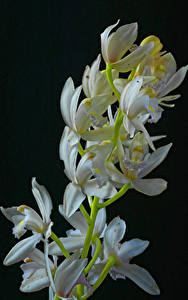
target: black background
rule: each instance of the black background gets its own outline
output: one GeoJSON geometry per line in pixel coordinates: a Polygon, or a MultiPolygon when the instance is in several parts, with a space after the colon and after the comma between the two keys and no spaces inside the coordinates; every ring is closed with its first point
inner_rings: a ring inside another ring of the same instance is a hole
{"type": "MultiPolygon", "coordinates": [[[[188,34],[185,2],[178,1],[174,4],[170,1],[136,1],[132,0],[116,1],[71,1],[48,1],[21,1],[0,0],[0,102],[0,152],[0,205],[7,207],[24,204],[37,208],[30,190],[31,177],[36,176],[39,182],[44,184],[48,189],[53,199],[54,207],[52,218],[55,222],[54,231],[62,236],[69,227],[57,212],[58,204],[62,202],[63,192],[68,181],[63,172],[63,164],[59,161],[58,153],[59,141],[64,127],[59,108],[59,100],[62,87],[66,79],[71,75],[77,87],[81,82],[82,75],[86,65],[92,62],[100,51],[100,33],[108,26],[121,19],[120,25],[137,21],[139,26],[138,44],[146,36],[152,34],[159,36],[166,49],[174,54],[179,68],[187,63],[187,42],[188,34]]],[[[150,240],[150,247],[141,255],[133,260],[151,272],[161,289],[161,295],[156,298],[162,300],[179,298],[186,299],[187,283],[186,279],[188,268],[186,244],[187,206],[187,190],[188,168],[187,100],[188,94],[185,80],[183,84],[175,93],[182,93],[182,98],[178,100],[175,109],[166,109],[161,120],[155,125],[149,125],[148,130],[154,134],[168,134],[166,139],[157,144],[162,145],[172,141],[174,145],[164,163],[153,172],[150,177],[162,177],[168,181],[168,189],[161,195],[151,198],[133,191],[114,205],[108,208],[108,222],[114,217],[118,215],[127,222],[127,228],[126,239],[137,237],[150,240]]],[[[0,272],[1,300],[18,299],[48,299],[47,289],[34,294],[23,294],[18,290],[21,282],[21,271],[18,264],[8,267],[2,266],[2,261],[9,250],[15,243],[11,230],[12,225],[2,216],[0,216],[1,229],[0,244],[0,272]]],[[[135,300],[152,299],[152,297],[141,290],[133,283],[127,279],[114,281],[109,277],[95,294],[92,299],[104,299],[135,300]]]]}

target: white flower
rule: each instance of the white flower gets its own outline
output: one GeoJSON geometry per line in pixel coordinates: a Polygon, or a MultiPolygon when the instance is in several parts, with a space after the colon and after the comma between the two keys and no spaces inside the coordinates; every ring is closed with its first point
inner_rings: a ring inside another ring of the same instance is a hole
{"type": "MultiPolygon", "coordinates": [[[[79,135],[82,135],[92,124],[92,117],[95,117],[101,119],[102,115],[107,109],[109,105],[116,101],[115,97],[112,96],[112,94],[107,93],[96,95],[93,97],[84,99],[78,107],[78,103],[82,87],[82,85],[75,89],[73,81],[71,78],[68,78],[63,88],[61,96],[60,104],[62,116],[66,124],[79,135]]],[[[100,121],[98,126],[100,128],[100,121]]],[[[92,76],[90,80],[93,80],[92,76]]]]}
{"type": "Polygon", "coordinates": [[[104,258],[100,263],[95,265],[91,271],[89,276],[90,282],[94,283],[96,281],[105,265],[107,260],[110,255],[114,255],[117,259],[117,263],[111,268],[110,273],[111,277],[115,280],[118,278],[128,278],[135,282],[138,286],[148,293],[154,295],[160,294],[160,291],[156,283],[149,273],[144,269],[135,264],[131,264],[129,263],[132,258],[140,254],[148,247],[149,243],[150,242],[138,239],[134,239],[127,241],[122,244],[120,242],[124,236],[126,228],[125,222],[118,217],[116,217],[111,221],[106,230],[104,234],[104,248],[103,250],[104,258]]]}
{"type": "Polygon", "coordinates": [[[131,186],[140,192],[150,196],[158,195],[159,194],[166,189],[168,183],[164,180],[159,178],[151,179],[142,179],[147,175],[163,161],[167,155],[172,145],[173,144],[169,144],[159,148],[151,154],[149,152],[148,146],[145,139],[143,134],[137,133],[128,148],[125,149],[125,152],[120,142],[118,148],[119,153],[120,165],[123,174],[117,169],[113,163],[109,162],[105,163],[106,170],[111,180],[115,185],[120,186],[125,185],[123,184],[131,183],[131,186]]]}
{"type": "Polygon", "coordinates": [[[152,51],[153,47],[153,43],[151,42],[144,46],[139,47],[133,52],[126,56],[127,57],[122,58],[126,52],[130,49],[137,37],[137,23],[128,24],[120,27],[117,31],[111,34],[110,33],[115,26],[120,22],[118,21],[117,23],[106,28],[101,35],[101,47],[102,53],[104,60],[108,63],[115,69],[121,72],[128,72],[139,63],[146,56],[152,51]]]}
{"type": "MultiPolygon", "coordinates": [[[[80,211],[75,212],[72,216],[68,218],[65,213],[63,207],[63,205],[59,205],[59,211],[64,218],[76,229],[74,230],[70,230],[65,233],[67,233],[67,237],[61,238],[60,239],[64,246],[67,250],[69,252],[73,252],[79,249],[83,248],[87,232],[88,226],[86,220],[80,211]]],[[[105,208],[101,208],[103,209],[100,209],[97,215],[93,232],[93,234],[97,233],[99,237],[103,237],[104,231],[106,227],[106,212],[105,208]]],[[[49,254],[52,255],[62,255],[61,251],[55,242],[52,242],[49,246],[49,254]]]]}
{"type": "Polygon", "coordinates": [[[130,138],[134,136],[135,129],[139,130],[143,132],[151,148],[155,150],[153,143],[142,121],[141,117],[145,115],[147,116],[151,116],[151,121],[156,122],[161,117],[162,109],[158,105],[158,99],[151,98],[141,90],[140,90],[143,84],[143,77],[139,76],[135,78],[135,79],[128,83],[122,92],[120,99],[120,106],[125,115],[124,116],[123,123],[125,128],[130,135],[130,138]]]}
{"type": "Polygon", "coordinates": [[[30,207],[26,205],[22,205],[18,207],[5,208],[1,207],[2,212],[10,221],[14,223],[13,232],[16,238],[20,238],[28,229],[34,232],[47,235],[48,237],[51,233],[51,227],[53,223],[51,222],[50,217],[51,212],[52,208],[52,202],[50,196],[48,192],[44,186],[38,184],[34,177],[32,180],[32,191],[39,208],[42,218],[41,218],[37,212],[30,207]]]}
{"type": "Polygon", "coordinates": [[[64,161],[65,167],[65,173],[72,182],[68,184],[65,190],[63,202],[64,210],[67,217],[70,217],[79,207],[84,200],[86,196],[94,196],[104,198],[110,197],[115,194],[116,191],[110,183],[107,184],[102,187],[99,187],[96,180],[94,179],[89,180],[93,174],[92,167],[92,159],[96,156],[92,152],[88,152],[82,157],[77,166],[76,165],[77,158],[78,152],[78,143],[76,143],[76,135],[69,127],[65,127],[63,135],[60,144],[60,158],[64,161]]]}
{"type": "MultiPolygon", "coordinates": [[[[22,269],[23,273],[23,280],[21,284],[20,289],[22,292],[28,293],[41,290],[42,289],[50,286],[50,283],[46,269],[44,254],[44,253],[37,249],[33,249],[35,250],[29,254],[24,260],[24,264],[23,264],[19,267],[22,269]]],[[[56,266],[56,261],[55,264],[49,259],[48,258],[51,271],[51,272],[55,272],[56,266]]]]}
{"type": "MultiPolygon", "coordinates": [[[[99,69],[100,64],[101,60],[101,56],[99,53],[96,60],[92,63],[91,67],[87,66],[84,72],[82,80],[83,89],[85,94],[88,99],[97,95],[101,95],[105,94],[112,95],[112,90],[108,82],[105,70],[101,71],[99,69]]],[[[112,75],[114,80],[118,78],[119,74],[116,70],[112,70],[112,75]]]]}

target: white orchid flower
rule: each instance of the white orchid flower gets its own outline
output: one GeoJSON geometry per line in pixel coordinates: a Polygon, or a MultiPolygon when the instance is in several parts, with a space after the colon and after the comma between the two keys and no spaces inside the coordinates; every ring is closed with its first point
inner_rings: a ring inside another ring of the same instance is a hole
{"type": "MultiPolygon", "coordinates": [[[[86,220],[80,211],[75,212],[72,216],[68,218],[65,213],[63,207],[63,205],[59,205],[59,211],[64,218],[76,229],[74,230],[70,230],[65,233],[67,233],[67,237],[61,238],[60,239],[66,249],[69,253],[74,252],[79,249],[83,248],[87,232],[88,226],[86,220]]],[[[103,237],[104,231],[106,227],[106,210],[107,209],[104,208],[100,209],[97,215],[93,232],[93,234],[97,234],[100,238],[103,237]]],[[[58,256],[63,254],[55,242],[52,242],[49,246],[49,254],[52,255],[56,255],[58,256]]]]}
{"type": "Polygon", "coordinates": [[[39,208],[42,218],[41,218],[37,212],[30,207],[26,205],[22,205],[18,207],[5,208],[1,207],[2,212],[10,221],[14,223],[13,232],[16,238],[20,238],[27,230],[31,230],[35,233],[40,233],[41,235],[45,234],[48,237],[51,233],[51,227],[53,224],[50,219],[50,216],[52,208],[52,202],[49,194],[45,187],[37,183],[36,178],[32,178],[32,191],[39,208]]]}
{"type": "Polygon", "coordinates": [[[83,156],[79,162],[78,166],[76,166],[76,162],[78,153],[78,143],[72,141],[76,141],[76,134],[69,127],[65,127],[63,135],[60,144],[60,159],[64,161],[65,169],[65,173],[72,182],[68,184],[65,190],[63,201],[63,205],[66,216],[69,217],[76,211],[84,200],[86,196],[94,196],[104,198],[110,197],[115,194],[116,191],[110,183],[105,184],[103,187],[99,187],[96,180],[94,179],[89,180],[93,174],[92,167],[92,160],[95,156],[92,152],[88,152],[83,156]]]}
{"type": "Polygon", "coordinates": [[[115,217],[110,223],[107,227],[104,234],[103,255],[103,259],[100,263],[95,265],[91,271],[88,278],[92,284],[95,283],[103,269],[107,260],[109,256],[114,255],[117,259],[117,261],[111,269],[110,272],[111,277],[115,280],[119,278],[128,278],[135,282],[138,286],[148,293],[152,295],[157,295],[161,293],[155,281],[148,272],[144,269],[135,264],[130,264],[130,260],[134,257],[140,254],[148,247],[149,243],[150,242],[138,239],[134,239],[125,242],[121,244],[120,242],[123,238],[126,230],[126,223],[118,217],[115,217]]]}
{"type": "Polygon", "coordinates": [[[118,30],[110,34],[111,30],[119,23],[119,19],[116,24],[107,27],[101,35],[101,49],[103,57],[106,63],[109,63],[112,67],[120,72],[127,72],[129,71],[140,63],[142,59],[146,56],[152,51],[153,47],[153,42],[149,43],[146,45],[138,47],[135,51],[124,57],[123,57],[126,52],[130,49],[137,37],[137,23],[128,24],[120,27],[118,30]]]}
{"type": "MultiPolygon", "coordinates": [[[[97,95],[101,95],[106,94],[110,95],[112,94],[112,90],[108,82],[105,70],[100,72],[99,68],[101,61],[101,56],[99,53],[96,60],[92,63],[91,68],[87,65],[83,75],[82,82],[84,92],[87,98],[89,98],[93,97],[97,95]]],[[[112,73],[113,79],[113,80],[117,79],[119,77],[119,73],[115,70],[114,69],[112,73]]]]}
{"type": "MultiPolygon", "coordinates": [[[[93,118],[99,119],[98,123],[95,124],[99,126],[97,127],[102,127],[100,120],[103,120],[102,115],[107,109],[109,105],[110,105],[117,100],[111,94],[107,93],[96,95],[93,97],[87,98],[82,101],[78,107],[78,103],[82,87],[81,85],[75,89],[73,81],[71,78],[68,78],[63,88],[61,96],[60,104],[62,116],[66,124],[79,135],[82,135],[92,124],[93,118]]],[[[91,75],[91,79],[93,82],[93,78],[91,75]]],[[[106,120],[105,118],[105,122],[107,122],[106,120]]]]}
{"type": "Polygon", "coordinates": [[[181,96],[179,95],[175,95],[165,96],[169,93],[175,89],[180,86],[185,77],[188,67],[188,66],[184,66],[177,71],[177,67],[175,59],[171,53],[160,52],[163,46],[160,41],[156,36],[150,36],[142,41],[141,45],[144,45],[151,41],[155,42],[155,46],[152,52],[144,59],[142,61],[138,66],[134,75],[134,77],[141,75],[154,76],[155,80],[145,85],[145,92],[151,96],[149,97],[157,98],[160,105],[165,106],[173,107],[175,105],[166,103],[167,102],[177,99],[181,96]]]}
{"type": "Polygon", "coordinates": [[[149,153],[148,146],[144,137],[143,133],[137,133],[137,134],[125,152],[120,142],[118,148],[119,154],[120,166],[123,173],[122,173],[116,168],[114,164],[110,162],[106,162],[105,166],[108,173],[112,181],[116,186],[120,187],[127,183],[131,183],[131,186],[140,192],[150,196],[158,195],[167,188],[167,182],[161,178],[147,179],[142,178],[147,175],[163,161],[166,157],[172,145],[171,143],[165,146],[159,148],[151,154],[149,153]]]}
{"type": "Polygon", "coordinates": [[[125,128],[130,135],[130,137],[133,137],[136,129],[143,132],[151,148],[155,150],[153,143],[142,121],[141,117],[146,115],[148,120],[148,116],[151,116],[150,122],[157,122],[161,116],[162,110],[158,105],[158,99],[151,98],[141,90],[143,83],[143,76],[139,76],[127,84],[122,92],[120,99],[120,109],[124,112],[124,116],[123,123],[125,128]]]}
{"type": "MultiPolygon", "coordinates": [[[[22,269],[23,273],[23,280],[19,289],[23,292],[28,293],[41,290],[42,289],[50,286],[50,283],[48,275],[46,271],[46,266],[45,262],[44,253],[38,249],[34,249],[34,251],[29,254],[24,260],[24,264],[23,264],[19,267],[22,269]]],[[[54,264],[49,258],[49,265],[52,273],[55,273],[56,267],[56,258],[54,262],[54,264]]]]}

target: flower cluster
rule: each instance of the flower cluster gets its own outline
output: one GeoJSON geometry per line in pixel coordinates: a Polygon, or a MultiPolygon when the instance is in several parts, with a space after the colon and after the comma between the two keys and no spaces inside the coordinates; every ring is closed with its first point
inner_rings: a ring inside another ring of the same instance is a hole
{"type": "Polygon", "coordinates": [[[59,205],[59,212],[74,229],[67,231],[65,236],[58,238],[52,230],[53,223],[50,218],[52,207],[52,202],[50,196],[45,187],[37,183],[36,179],[32,178],[32,191],[40,211],[41,216],[34,210],[26,205],[8,208],[1,207],[2,213],[14,224],[13,231],[14,236],[19,239],[27,231],[31,231],[32,235],[18,242],[10,251],[4,259],[4,264],[9,265],[22,261],[23,279],[20,290],[24,292],[33,292],[49,286],[49,299],[54,300],[67,298],[84,300],[91,296],[101,284],[108,274],[115,280],[119,278],[128,278],[135,282],[138,286],[151,295],[158,295],[160,291],[155,281],[147,271],[135,264],[131,264],[131,259],[140,254],[148,247],[149,242],[138,238],[122,242],[126,228],[126,223],[119,217],[114,218],[107,226],[106,221],[106,207],[115,202],[129,190],[134,189],[149,196],[154,196],[163,192],[167,186],[167,182],[160,178],[144,178],[165,159],[172,145],[168,144],[156,149],[154,142],[166,136],[151,136],[148,132],[147,128],[150,123],[157,123],[162,116],[165,107],[174,107],[170,102],[176,99],[181,95],[167,95],[180,85],[185,77],[188,66],[176,70],[176,63],[172,54],[162,50],[163,46],[158,37],[152,35],[144,39],[139,46],[134,43],[137,37],[137,23],[128,24],[120,27],[114,31],[119,22],[106,28],[101,35],[101,52],[106,66],[105,70],[100,71],[101,55],[99,54],[91,67],[87,66],[83,74],[82,85],[76,88],[71,77],[66,81],[62,91],[60,103],[62,116],[66,125],[60,143],[60,158],[64,164],[64,172],[70,181],[65,190],[63,198],[63,203],[59,205]],[[37,248],[40,242],[44,244],[44,253],[37,248]]]}

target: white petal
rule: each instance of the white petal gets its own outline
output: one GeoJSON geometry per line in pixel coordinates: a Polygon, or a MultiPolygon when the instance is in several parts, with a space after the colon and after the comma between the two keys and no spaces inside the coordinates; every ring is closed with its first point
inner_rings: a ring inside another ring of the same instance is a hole
{"type": "Polygon", "coordinates": [[[107,209],[104,208],[100,209],[97,215],[95,223],[94,230],[93,232],[96,233],[98,233],[99,237],[100,237],[104,230],[106,223],[106,210],[107,209]]]}
{"type": "Polygon", "coordinates": [[[77,130],[76,125],[75,121],[76,123],[76,113],[78,102],[82,88],[82,86],[80,86],[76,88],[74,92],[71,100],[70,109],[70,115],[72,127],[76,132],[77,130]]]}
{"type": "Polygon", "coordinates": [[[92,141],[99,141],[108,140],[112,138],[114,130],[114,126],[106,126],[108,127],[98,128],[94,130],[87,131],[82,134],[82,138],[85,140],[92,141]]]}
{"type": "Polygon", "coordinates": [[[89,153],[86,153],[81,159],[78,164],[77,168],[76,173],[77,182],[81,185],[82,185],[91,177],[92,173],[92,160],[93,156],[89,153]]]}
{"type": "Polygon", "coordinates": [[[117,271],[118,271],[133,281],[141,288],[148,293],[152,295],[159,295],[160,293],[160,291],[155,281],[151,276],[145,269],[138,266],[134,264],[121,263],[116,267],[117,271]]]}
{"type": "Polygon", "coordinates": [[[65,191],[63,201],[63,206],[66,216],[69,217],[78,209],[80,205],[83,201],[85,199],[85,195],[82,193],[81,188],[81,187],[74,183],[69,183],[66,188],[65,191]]]}
{"type": "Polygon", "coordinates": [[[88,225],[85,218],[84,218],[83,214],[79,211],[76,212],[69,217],[67,217],[63,208],[63,205],[59,205],[59,211],[62,216],[66,219],[68,223],[72,225],[75,229],[78,229],[81,233],[81,234],[85,235],[87,233],[87,229],[88,225]]]}
{"type": "Polygon", "coordinates": [[[163,192],[167,187],[167,183],[165,180],[156,178],[154,179],[137,179],[132,182],[132,186],[137,190],[147,195],[152,196],[157,195],[163,192]]]}
{"type": "Polygon", "coordinates": [[[72,127],[71,114],[70,107],[72,99],[72,96],[75,89],[74,88],[74,84],[72,78],[68,78],[63,88],[61,95],[60,105],[62,116],[66,124],[70,127],[72,127]]]}
{"type": "Polygon", "coordinates": [[[166,157],[172,145],[172,143],[169,144],[165,146],[163,146],[159,148],[151,154],[149,158],[147,159],[145,164],[141,171],[140,170],[139,177],[141,178],[147,175],[148,174],[162,162],[166,157]]]}
{"type": "Polygon", "coordinates": [[[106,183],[106,184],[101,187],[100,188],[96,180],[96,179],[91,179],[93,180],[89,180],[82,188],[84,192],[87,196],[95,196],[103,199],[108,198],[110,198],[114,196],[117,192],[114,186],[109,182],[106,183]]]}
{"type": "MultiPolygon", "coordinates": [[[[80,235],[78,236],[73,236],[62,238],[60,238],[60,240],[63,244],[63,245],[68,252],[70,252],[70,253],[82,248],[83,248],[84,243],[85,239],[85,235],[80,235]]],[[[54,242],[53,242],[49,244],[49,255],[56,255],[58,256],[63,255],[61,250],[58,245],[54,242]]]]}
{"type": "Polygon", "coordinates": [[[137,64],[141,62],[141,60],[145,57],[152,51],[153,47],[153,42],[151,42],[141,47],[139,47],[134,51],[130,54],[126,56],[122,59],[116,62],[111,64],[113,68],[117,69],[120,72],[127,72],[133,70],[131,69],[138,65],[137,64]]]}
{"type": "Polygon", "coordinates": [[[118,253],[118,257],[125,262],[129,262],[130,259],[140,254],[148,247],[149,243],[150,242],[138,239],[132,239],[132,240],[124,242],[121,246],[121,247],[118,253]]]}
{"type": "Polygon", "coordinates": [[[21,265],[20,266],[21,270],[22,268],[23,274],[22,276],[24,280],[28,278],[37,270],[42,268],[43,267],[35,262],[28,262],[26,263],[25,263],[21,265]]]}
{"type": "Polygon", "coordinates": [[[173,90],[177,88],[181,84],[185,77],[186,73],[188,69],[188,66],[187,66],[180,68],[171,78],[168,82],[165,87],[160,93],[160,97],[163,97],[164,96],[173,90]]]}
{"type": "Polygon", "coordinates": [[[69,258],[64,260],[59,266],[56,271],[54,280],[56,289],[58,295],[65,297],[68,297],[71,290],[83,271],[87,263],[87,259],[80,259],[74,260],[73,261],[71,257],[69,258]]]}
{"type": "Polygon", "coordinates": [[[114,62],[122,58],[123,56],[129,49],[135,41],[137,37],[137,31],[138,27],[137,23],[130,23],[132,24],[127,24],[117,29],[117,30],[112,36],[109,40],[108,49],[108,57],[111,62],[114,62]]]}
{"type": "Polygon", "coordinates": [[[99,67],[101,60],[101,56],[100,53],[97,57],[97,59],[92,63],[90,71],[88,83],[89,87],[89,89],[91,96],[94,96],[92,92],[93,92],[96,82],[96,78],[97,74],[99,71],[99,67]]]}
{"type": "Polygon", "coordinates": [[[109,33],[110,35],[111,30],[115,27],[116,27],[119,22],[119,19],[116,24],[110,25],[112,26],[107,27],[101,35],[101,50],[103,57],[105,61],[105,62],[109,62],[108,51],[109,33]]]}
{"type": "Polygon", "coordinates": [[[110,222],[104,234],[104,254],[106,258],[111,254],[115,252],[116,255],[116,253],[118,248],[118,244],[122,239],[125,233],[126,229],[126,223],[118,217],[116,217],[110,222]]]}
{"type": "Polygon", "coordinates": [[[36,180],[36,178],[32,178],[32,185],[33,193],[37,202],[39,208],[42,215],[43,219],[46,223],[49,223],[50,221],[50,216],[52,208],[52,203],[51,198],[47,190],[43,185],[39,185],[36,180]]]}
{"type": "Polygon", "coordinates": [[[44,288],[49,286],[49,280],[45,269],[38,269],[28,278],[23,281],[20,287],[20,291],[28,293],[38,291],[44,288]]]}
{"type": "Polygon", "coordinates": [[[86,66],[82,79],[82,83],[84,94],[85,92],[86,97],[90,98],[91,96],[89,88],[89,83],[90,67],[88,66],[86,66]]]}
{"type": "Polygon", "coordinates": [[[138,94],[142,86],[143,82],[143,78],[140,76],[139,76],[133,80],[126,85],[121,95],[120,100],[120,104],[121,110],[128,114],[130,106],[131,106],[134,101],[135,98],[138,94]]]}
{"type": "Polygon", "coordinates": [[[78,147],[79,139],[75,132],[73,132],[70,128],[66,126],[64,129],[61,139],[60,144],[59,151],[60,155],[60,159],[64,161],[65,168],[65,172],[69,179],[75,181],[76,160],[77,159],[78,151],[78,147]]]}
{"type": "Polygon", "coordinates": [[[125,113],[123,120],[123,124],[125,128],[125,129],[129,134],[131,139],[134,135],[135,131],[135,127],[131,121],[131,119],[130,121],[128,117],[125,113]]]}
{"type": "Polygon", "coordinates": [[[35,234],[30,237],[22,240],[13,247],[4,259],[3,264],[7,266],[18,262],[29,256],[29,255],[34,249],[37,243],[39,243],[42,238],[41,234],[35,234]]]}
{"type": "Polygon", "coordinates": [[[130,182],[115,166],[114,164],[109,161],[105,163],[106,170],[109,176],[111,181],[113,181],[115,185],[118,184],[121,186],[130,182]]]}
{"type": "Polygon", "coordinates": [[[93,284],[91,285],[95,284],[99,277],[101,273],[105,266],[105,263],[100,263],[96,264],[93,266],[88,274],[88,277],[87,278],[90,284],[93,284]]]}

